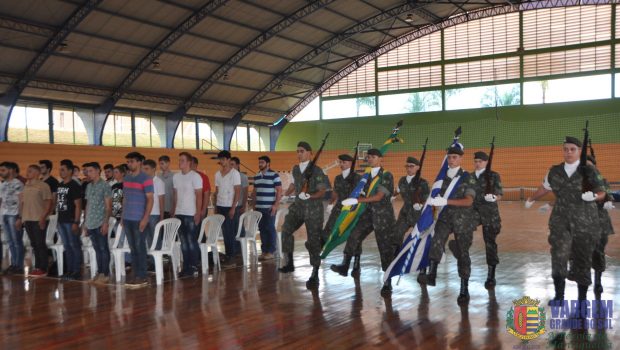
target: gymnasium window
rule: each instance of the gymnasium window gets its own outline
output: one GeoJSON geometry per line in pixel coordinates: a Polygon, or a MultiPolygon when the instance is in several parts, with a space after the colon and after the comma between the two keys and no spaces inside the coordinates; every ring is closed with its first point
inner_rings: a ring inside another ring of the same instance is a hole
{"type": "Polygon", "coordinates": [[[49,114],[47,104],[25,103],[23,104],[17,104],[13,109],[9,120],[8,131],[8,140],[14,142],[41,143],[50,143],[49,126],[49,114]]]}
{"type": "Polygon", "coordinates": [[[528,81],[524,83],[524,104],[535,104],[574,101],[604,99],[611,98],[611,74],[605,74],[603,75],[598,75],[568,78],[544,80],[528,81]]]}
{"type": "Polygon", "coordinates": [[[376,100],[375,96],[370,96],[366,97],[359,97],[346,99],[330,100],[326,100],[322,101],[323,107],[323,112],[322,119],[336,119],[340,118],[363,117],[372,116],[376,115],[376,100]]]}
{"type": "Polygon", "coordinates": [[[320,120],[320,99],[317,97],[305,107],[296,115],[293,118],[290,122],[296,122],[307,121],[320,120]]]}
{"type": "Polygon", "coordinates": [[[408,93],[399,94],[383,95],[379,95],[379,115],[385,115],[422,112],[435,111],[440,111],[442,108],[442,98],[440,89],[433,91],[428,91],[408,93]]]}
{"type": "Polygon", "coordinates": [[[106,120],[105,125],[103,130],[102,143],[105,146],[111,146],[132,147],[132,130],[131,115],[127,113],[114,112],[109,114],[106,120]]]}
{"type": "Polygon", "coordinates": [[[620,97],[620,73],[616,73],[615,76],[615,97],[620,97]]]}
{"type": "Polygon", "coordinates": [[[164,116],[157,116],[149,114],[138,113],[134,114],[136,147],[153,147],[158,148],[166,146],[166,121],[164,116]]]}
{"type": "Polygon", "coordinates": [[[248,124],[240,124],[236,129],[232,136],[231,144],[230,147],[231,151],[249,151],[248,134],[248,124]]]}
{"type": "Polygon", "coordinates": [[[451,110],[475,108],[518,105],[520,104],[520,88],[518,83],[513,84],[507,84],[451,89],[446,90],[446,110],[451,110]]]}
{"type": "Polygon", "coordinates": [[[223,149],[223,141],[224,135],[222,122],[211,121],[206,119],[204,120],[198,120],[198,128],[200,143],[200,150],[212,150],[223,149]]]}
{"type": "Polygon", "coordinates": [[[259,152],[269,151],[270,141],[270,136],[269,127],[263,126],[252,125],[248,128],[250,139],[250,151],[261,151],[259,152]]]}
{"type": "Polygon", "coordinates": [[[78,144],[85,145],[94,143],[94,114],[92,110],[75,108],[62,106],[53,106],[53,132],[55,144],[78,144]]]}
{"type": "Polygon", "coordinates": [[[175,134],[174,143],[174,147],[178,149],[197,149],[196,130],[196,122],[195,118],[184,118],[179,124],[175,134]]]}
{"type": "Polygon", "coordinates": [[[340,80],[333,85],[322,94],[326,97],[333,96],[337,96],[375,92],[375,61],[370,61],[370,62],[362,66],[340,80]]]}

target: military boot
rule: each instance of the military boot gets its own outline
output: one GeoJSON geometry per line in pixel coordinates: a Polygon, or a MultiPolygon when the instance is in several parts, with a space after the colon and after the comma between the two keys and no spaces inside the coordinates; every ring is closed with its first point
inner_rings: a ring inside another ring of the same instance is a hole
{"type": "Polygon", "coordinates": [[[495,272],[496,266],[494,265],[489,265],[488,268],[488,275],[484,285],[487,290],[494,288],[496,284],[495,276],[495,272]]]}
{"type": "Polygon", "coordinates": [[[287,253],[286,258],[287,256],[287,261],[285,266],[279,268],[278,270],[283,273],[289,273],[294,271],[295,269],[293,259],[293,253],[287,253]]]}
{"type": "Polygon", "coordinates": [[[417,282],[420,284],[426,284],[427,282],[427,268],[423,268],[419,273],[417,277],[417,282]]]}
{"type": "Polygon", "coordinates": [[[391,278],[384,283],[384,284],[380,292],[382,297],[387,297],[391,296],[392,292],[391,278]]]}
{"type": "Polygon", "coordinates": [[[603,293],[602,280],[601,282],[602,276],[602,271],[595,271],[594,292],[595,294],[599,295],[603,293]]]}
{"type": "Polygon", "coordinates": [[[589,285],[586,285],[578,284],[578,297],[579,307],[573,310],[573,314],[572,317],[578,319],[583,319],[587,317],[587,307],[585,302],[587,298],[587,294],[589,285]],[[583,308],[585,308],[586,312],[584,312],[583,308]]]}
{"type": "Polygon", "coordinates": [[[555,294],[554,298],[549,301],[549,305],[555,305],[560,306],[563,304],[564,300],[565,283],[565,279],[560,277],[555,277],[553,278],[554,284],[555,294]]]}
{"type": "Polygon", "coordinates": [[[429,266],[430,271],[426,279],[426,284],[430,286],[435,286],[436,284],[436,277],[438,265],[438,263],[432,260],[430,262],[430,268],[429,266]]]}
{"type": "Polygon", "coordinates": [[[360,262],[360,255],[355,255],[354,258],[353,263],[353,267],[351,272],[351,276],[355,278],[359,278],[361,273],[360,262]]]}
{"type": "Polygon", "coordinates": [[[348,270],[350,266],[351,259],[351,255],[345,254],[344,254],[342,263],[338,265],[334,264],[330,266],[330,269],[335,272],[339,273],[341,275],[346,277],[348,274],[348,270]]]}
{"type": "Polygon", "coordinates": [[[457,302],[459,305],[464,304],[469,302],[470,298],[470,296],[468,290],[468,279],[466,278],[461,278],[461,283],[460,292],[457,298],[457,302]]]}
{"type": "Polygon", "coordinates": [[[306,285],[307,289],[314,289],[318,288],[319,284],[319,279],[318,274],[319,266],[313,266],[312,274],[311,275],[309,279],[307,280],[306,285]]]}

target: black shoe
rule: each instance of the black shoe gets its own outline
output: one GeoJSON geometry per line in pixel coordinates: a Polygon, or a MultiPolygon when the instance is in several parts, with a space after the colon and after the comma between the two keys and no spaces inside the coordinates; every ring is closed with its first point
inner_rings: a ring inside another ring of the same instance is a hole
{"type": "Polygon", "coordinates": [[[13,274],[17,275],[21,275],[25,274],[24,268],[23,267],[19,268],[20,267],[14,267],[11,271],[10,273],[13,274]]]}
{"type": "Polygon", "coordinates": [[[346,277],[348,274],[348,270],[350,266],[351,258],[352,258],[349,254],[344,254],[342,263],[337,265],[335,264],[331,265],[330,268],[333,271],[338,273],[342,276],[346,277]]]}
{"type": "Polygon", "coordinates": [[[457,302],[459,305],[468,303],[470,299],[470,296],[468,292],[468,279],[462,277],[461,281],[461,285],[460,292],[457,298],[457,302]]]}
{"type": "Polygon", "coordinates": [[[553,278],[554,284],[555,294],[554,298],[549,301],[549,306],[561,306],[564,302],[565,280],[564,278],[556,277],[553,278]]]}
{"type": "Polygon", "coordinates": [[[430,268],[429,266],[430,271],[429,273],[426,277],[426,285],[433,286],[437,285],[436,284],[436,278],[438,263],[432,260],[430,262],[430,268]]]}
{"type": "Polygon", "coordinates": [[[354,258],[353,263],[353,267],[351,272],[351,276],[355,278],[359,278],[361,274],[360,259],[360,255],[355,255],[354,258]]]}
{"type": "Polygon", "coordinates": [[[484,285],[487,290],[492,289],[496,286],[495,273],[496,266],[494,265],[489,265],[488,268],[488,275],[484,285]]]}
{"type": "Polygon", "coordinates": [[[382,297],[390,297],[392,293],[392,291],[391,278],[384,283],[380,293],[382,297]]]}
{"type": "Polygon", "coordinates": [[[602,271],[595,271],[594,291],[594,292],[596,295],[600,295],[603,293],[602,280],[601,282],[602,276],[602,271]]]}
{"type": "Polygon", "coordinates": [[[426,285],[427,281],[427,268],[423,268],[419,273],[417,277],[417,282],[422,285],[426,285]]]}
{"type": "Polygon", "coordinates": [[[287,258],[287,262],[285,266],[278,268],[279,272],[284,273],[289,273],[294,271],[295,269],[293,259],[293,253],[288,253],[286,254],[287,258]]]}
{"type": "Polygon", "coordinates": [[[82,276],[80,272],[75,272],[71,274],[70,273],[70,278],[71,280],[80,281],[82,278],[82,276]]]}
{"type": "Polygon", "coordinates": [[[320,268],[317,266],[313,266],[313,270],[310,278],[307,280],[306,284],[306,288],[309,289],[314,289],[318,288],[319,284],[318,269],[320,268]]]}
{"type": "Polygon", "coordinates": [[[6,269],[1,272],[0,271],[0,275],[9,275],[13,273],[13,270],[16,268],[12,265],[11,265],[6,268],[6,269]]]}

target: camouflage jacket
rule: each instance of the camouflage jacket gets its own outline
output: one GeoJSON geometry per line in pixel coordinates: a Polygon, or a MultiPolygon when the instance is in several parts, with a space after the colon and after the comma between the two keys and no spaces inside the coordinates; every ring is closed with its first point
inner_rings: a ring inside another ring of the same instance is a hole
{"type": "MultiPolygon", "coordinates": [[[[311,195],[321,190],[326,190],[330,188],[329,179],[318,166],[314,166],[312,170],[312,175],[309,181],[308,188],[308,194],[311,195]]],[[[300,170],[299,165],[295,165],[292,171],[292,175],[294,180],[295,192],[295,204],[319,205],[322,206],[322,198],[303,200],[300,199],[296,196],[300,193],[305,180],[303,175],[300,170]]],[[[306,171],[310,171],[308,168],[306,171]]]]}
{"type": "MultiPolygon", "coordinates": [[[[600,226],[598,220],[599,216],[596,202],[587,202],[582,200],[582,176],[581,169],[577,169],[569,179],[564,169],[564,162],[558,165],[552,166],[547,175],[547,180],[556,198],[550,218],[549,223],[550,226],[565,226],[568,222],[574,230],[589,232],[594,227],[600,226]]],[[[593,192],[602,192],[604,188],[602,176],[594,167],[588,166],[586,169],[586,175],[593,188],[593,192]]]]}
{"type": "Polygon", "coordinates": [[[355,186],[361,179],[361,175],[357,173],[353,172],[353,169],[350,170],[354,173],[349,174],[347,179],[343,178],[342,174],[336,176],[333,189],[337,196],[338,197],[336,203],[334,203],[334,208],[339,210],[342,206],[341,202],[345,199],[349,197],[355,186]],[[352,175],[353,177],[352,181],[349,180],[352,175]]]}
{"type": "Polygon", "coordinates": [[[422,178],[419,179],[419,185],[414,184],[413,178],[410,183],[407,183],[406,175],[399,179],[398,186],[398,190],[403,200],[403,208],[400,210],[413,211],[414,197],[415,192],[419,189],[418,199],[418,203],[424,204],[430,193],[428,182],[422,178]]]}
{"type": "MultiPolygon", "coordinates": [[[[384,193],[384,197],[378,202],[367,203],[368,209],[377,215],[383,215],[391,212],[392,217],[394,216],[393,207],[391,201],[391,197],[393,193],[394,185],[393,175],[389,172],[381,168],[376,177],[381,177],[378,181],[377,188],[375,193],[381,192],[384,193]]],[[[369,188],[374,178],[371,178],[366,184],[364,188],[364,193],[368,193],[369,188]]]]}
{"type": "Polygon", "coordinates": [[[608,211],[604,209],[604,205],[605,201],[610,200],[614,200],[611,194],[611,190],[606,179],[603,179],[604,190],[607,194],[607,198],[601,202],[597,202],[599,217],[599,221],[601,229],[601,233],[607,235],[615,233],[613,227],[612,223],[611,218],[608,211]]]}
{"type": "MultiPolygon", "coordinates": [[[[481,173],[479,179],[473,172],[471,176],[475,181],[474,187],[476,192],[476,196],[474,200],[474,209],[480,217],[480,224],[487,225],[494,223],[499,223],[500,221],[499,211],[497,202],[487,202],[484,198],[486,194],[486,171],[481,173]]],[[[500,175],[492,170],[490,173],[490,179],[492,186],[492,194],[499,196],[503,195],[503,188],[501,182],[500,175]]]]}
{"type": "MultiPolygon", "coordinates": [[[[473,231],[477,225],[477,216],[472,206],[466,207],[447,205],[442,211],[438,219],[447,222],[453,222],[456,226],[461,228],[465,231],[473,231]]],[[[476,180],[467,172],[465,172],[461,167],[455,177],[460,176],[461,180],[449,198],[452,199],[462,199],[468,196],[475,200],[476,194],[475,188],[476,180]]],[[[440,191],[440,195],[443,196],[453,179],[446,176],[443,181],[442,186],[440,191]]]]}

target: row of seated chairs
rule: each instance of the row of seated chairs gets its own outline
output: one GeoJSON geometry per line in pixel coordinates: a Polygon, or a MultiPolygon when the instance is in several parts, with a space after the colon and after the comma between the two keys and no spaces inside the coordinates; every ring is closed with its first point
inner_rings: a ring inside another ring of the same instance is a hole
{"type": "MultiPolygon", "coordinates": [[[[156,284],[160,286],[163,282],[163,264],[164,256],[170,257],[172,268],[173,279],[177,280],[177,273],[181,265],[181,252],[178,231],[181,225],[181,220],[174,218],[168,218],[161,221],[156,225],[152,245],[148,247],[147,254],[153,257],[155,264],[156,284]],[[163,235],[161,248],[157,249],[157,243],[160,235],[163,235]]],[[[201,254],[202,272],[204,276],[208,273],[209,265],[208,253],[210,249],[215,267],[221,269],[219,258],[218,241],[223,240],[222,225],[225,219],[223,215],[215,214],[206,217],[201,223],[198,240],[201,254]]],[[[251,210],[243,213],[240,217],[236,238],[241,243],[243,263],[244,267],[250,265],[250,252],[253,256],[253,262],[258,263],[258,255],[256,241],[256,237],[259,233],[258,226],[262,213],[251,210]],[[241,236],[244,230],[246,236],[241,236]]],[[[125,255],[130,252],[129,246],[124,236],[122,223],[117,223],[115,218],[110,218],[109,225],[108,240],[111,254],[110,265],[110,271],[115,270],[115,280],[120,283],[125,273],[125,255]]],[[[57,263],[59,275],[64,271],[64,247],[60,236],[57,231],[57,216],[52,214],[49,218],[49,222],[46,234],[46,245],[52,250],[54,259],[57,263]]],[[[95,250],[89,237],[81,236],[85,264],[89,265],[91,277],[95,277],[97,273],[97,262],[95,254],[95,250]]],[[[24,246],[34,266],[34,255],[26,232],[24,232],[24,246]]],[[[288,213],[288,208],[282,208],[277,211],[276,218],[276,226],[288,213]]],[[[276,254],[278,258],[282,257],[281,242],[281,232],[277,231],[277,245],[276,254]]],[[[2,246],[6,253],[10,253],[3,233],[2,238],[2,246]]]]}

